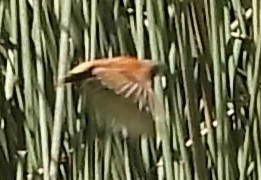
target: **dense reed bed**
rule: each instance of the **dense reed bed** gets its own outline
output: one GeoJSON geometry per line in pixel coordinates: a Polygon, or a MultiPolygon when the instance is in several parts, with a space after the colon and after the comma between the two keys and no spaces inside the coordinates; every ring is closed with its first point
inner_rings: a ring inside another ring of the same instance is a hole
{"type": "Polygon", "coordinates": [[[261,155],[260,148],[261,134],[260,130],[261,124],[260,64],[261,46],[261,4],[259,0],[114,0],[8,0],[0,0],[0,159],[1,179],[128,179],[202,180],[206,179],[221,180],[246,179],[261,180],[261,155]],[[120,133],[95,135],[93,126],[88,120],[81,102],[81,94],[71,85],[56,87],[57,80],[68,72],[69,68],[81,61],[121,55],[129,55],[161,62],[167,66],[168,72],[165,79],[156,79],[154,89],[165,109],[164,116],[154,117],[163,122],[160,135],[155,138],[123,138],[120,133]]]}

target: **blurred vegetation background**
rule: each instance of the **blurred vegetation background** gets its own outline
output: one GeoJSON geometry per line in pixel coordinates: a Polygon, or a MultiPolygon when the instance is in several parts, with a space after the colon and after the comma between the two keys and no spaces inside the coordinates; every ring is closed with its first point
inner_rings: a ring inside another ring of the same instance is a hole
{"type": "Polygon", "coordinates": [[[261,130],[260,56],[261,52],[261,2],[257,0],[101,0],[0,0],[0,170],[0,179],[157,179],[176,180],[209,179],[228,180],[261,179],[261,154],[260,150],[261,130]],[[164,105],[166,111],[165,118],[161,119],[166,127],[161,138],[123,138],[120,134],[107,135],[101,138],[95,136],[93,141],[89,141],[93,128],[81,107],[81,98],[70,85],[56,88],[57,79],[65,75],[69,68],[81,61],[127,54],[141,59],[146,58],[165,63],[169,72],[166,79],[157,79],[154,89],[164,105]]]}

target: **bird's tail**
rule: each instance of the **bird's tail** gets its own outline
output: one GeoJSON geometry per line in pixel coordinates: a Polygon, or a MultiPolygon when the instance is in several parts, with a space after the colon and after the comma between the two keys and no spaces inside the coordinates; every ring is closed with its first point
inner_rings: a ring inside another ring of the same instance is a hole
{"type": "Polygon", "coordinates": [[[60,86],[65,84],[68,83],[75,83],[85,79],[89,77],[87,73],[86,75],[86,72],[82,72],[80,73],[70,74],[64,77],[59,79],[56,85],[56,86],[60,86]]]}

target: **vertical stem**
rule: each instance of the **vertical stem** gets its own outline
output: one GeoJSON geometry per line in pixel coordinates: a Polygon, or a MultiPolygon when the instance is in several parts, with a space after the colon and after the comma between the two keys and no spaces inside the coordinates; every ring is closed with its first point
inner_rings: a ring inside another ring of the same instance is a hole
{"type": "Polygon", "coordinates": [[[26,152],[24,151],[18,151],[18,155],[17,166],[16,176],[16,180],[22,180],[24,179],[24,175],[23,170],[24,170],[25,160],[26,152]]]}
{"type": "Polygon", "coordinates": [[[36,53],[37,74],[38,84],[38,90],[39,110],[39,120],[40,128],[41,140],[41,144],[43,167],[43,172],[44,180],[48,180],[49,178],[49,174],[48,176],[49,170],[49,150],[48,141],[47,120],[47,111],[46,107],[47,107],[45,96],[45,83],[43,58],[42,54],[41,37],[41,32],[40,11],[40,2],[35,0],[34,5],[34,23],[33,21],[34,29],[33,27],[34,33],[34,37],[33,37],[36,53]]]}
{"type": "MultiPolygon", "coordinates": [[[[17,74],[18,74],[18,64],[17,51],[15,48],[13,51],[13,55],[7,63],[6,68],[6,74],[5,87],[5,91],[6,99],[10,99],[11,98],[13,94],[14,86],[17,74]]],[[[18,27],[17,16],[17,0],[11,0],[10,3],[11,20],[10,37],[11,42],[17,45],[18,41],[18,30],[17,25],[18,27]]],[[[5,7],[4,6],[4,2],[1,2],[1,6],[5,7]]]]}
{"type": "Polygon", "coordinates": [[[220,38],[219,40],[220,33],[219,35],[220,21],[220,17],[219,13],[224,13],[218,4],[219,2],[215,0],[212,0],[210,3],[211,29],[212,30],[211,37],[211,43],[212,41],[211,47],[212,57],[214,68],[214,83],[216,115],[217,123],[218,121],[217,136],[217,176],[219,180],[223,180],[225,178],[224,174],[225,170],[224,151],[224,115],[223,117],[224,111],[224,101],[223,103],[224,98],[222,92],[223,87],[222,89],[221,61],[220,38]]]}
{"type": "Polygon", "coordinates": [[[33,85],[32,83],[35,76],[34,75],[32,71],[33,71],[33,65],[31,57],[31,50],[29,37],[29,25],[28,27],[29,21],[28,23],[27,5],[25,0],[20,0],[19,3],[19,13],[20,23],[21,41],[21,45],[22,67],[23,71],[24,87],[24,97],[26,98],[25,103],[25,115],[26,121],[24,124],[25,133],[26,139],[26,146],[28,149],[28,154],[27,158],[28,162],[28,166],[27,168],[30,173],[37,167],[37,162],[35,146],[36,141],[33,141],[33,138],[30,132],[36,133],[35,128],[37,127],[36,124],[35,116],[34,111],[35,113],[34,104],[34,96],[33,85]]]}
{"type": "Polygon", "coordinates": [[[189,11],[188,7],[179,9],[176,3],[175,11],[174,15],[176,24],[181,24],[176,26],[177,39],[181,64],[182,76],[184,84],[185,96],[186,104],[188,109],[187,114],[189,131],[189,135],[193,142],[192,148],[192,152],[193,162],[195,170],[195,179],[199,180],[203,179],[207,179],[206,167],[205,152],[201,139],[200,130],[200,122],[198,108],[196,100],[196,95],[194,90],[195,88],[195,84],[193,75],[193,71],[192,66],[193,68],[191,53],[191,47],[188,45],[189,43],[187,35],[189,33],[188,28],[188,22],[189,11]]]}
{"type": "Polygon", "coordinates": [[[97,31],[96,27],[97,23],[96,23],[97,7],[97,2],[96,0],[92,0],[91,3],[91,22],[90,27],[91,27],[90,31],[91,29],[90,36],[90,58],[92,61],[95,57],[96,53],[96,31],[97,31]]]}
{"type": "Polygon", "coordinates": [[[140,59],[144,58],[144,35],[143,18],[143,10],[144,0],[137,0],[135,1],[136,9],[136,21],[137,35],[137,39],[136,47],[138,58],[140,59]]]}
{"type": "Polygon", "coordinates": [[[33,109],[33,101],[32,97],[33,92],[32,85],[32,78],[34,77],[32,73],[32,63],[30,50],[29,31],[28,23],[27,10],[26,2],[25,0],[21,0],[20,2],[19,0],[19,12],[21,32],[21,42],[22,56],[22,60],[24,84],[24,93],[26,98],[25,105],[25,111],[26,119],[28,123],[30,129],[34,129],[34,125],[33,114],[32,115],[33,109]]]}
{"type": "MultiPolygon", "coordinates": [[[[162,149],[163,153],[164,167],[166,175],[166,179],[168,180],[172,180],[174,178],[173,171],[173,164],[172,162],[170,141],[169,130],[167,126],[165,113],[163,105],[164,96],[163,93],[161,86],[161,82],[159,78],[155,79],[155,91],[159,99],[154,116],[160,140],[162,141],[162,149]]],[[[150,45],[150,50],[152,59],[155,61],[159,59],[159,53],[157,38],[157,26],[155,22],[155,15],[153,9],[153,1],[151,0],[147,0],[147,4],[148,20],[148,26],[150,45]]]]}
{"type": "MultiPolygon", "coordinates": [[[[65,88],[64,86],[59,86],[58,88],[57,86],[56,97],[55,105],[54,120],[54,124],[51,145],[51,152],[50,173],[50,177],[52,180],[57,179],[57,172],[59,156],[62,129],[63,119],[64,94],[65,88]]],[[[68,38],[69,34],[68,34],[70,18],[71,14],[71,0],[65,0],[62,7],[62,16],[61,23],[60,42],[59,57],[58,72],[58,79],[64,77],[66,70],[68,59],[67,61],[68,55],[68,38]]]]}

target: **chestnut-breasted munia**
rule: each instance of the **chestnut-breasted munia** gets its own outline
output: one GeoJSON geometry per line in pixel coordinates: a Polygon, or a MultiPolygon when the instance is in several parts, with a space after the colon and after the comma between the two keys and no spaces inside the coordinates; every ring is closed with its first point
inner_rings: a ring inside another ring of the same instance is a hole
{"type": "Polygon", "coordinates": [[[160,65],[150,60],[137,60],[137,58],[131,57],[121,56],[117,57],[104,59],[99,59],[91,61],[86,61],[73,68],[69,73],[61,82],[65,83],[81,81],[81,89],[87,108],[92,110],[97,118],[98,119],[108,124],[115,129],[120,129],[125,128],[129,136],[142,134],[153,135],[155,132],[154,117],[153,117],[156,106],[158,106],[155,94],[152,89],[152,85],[153,77],[159,73],[161,67],[160,65]]]}

